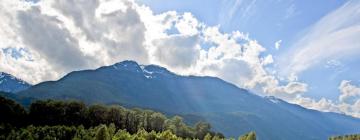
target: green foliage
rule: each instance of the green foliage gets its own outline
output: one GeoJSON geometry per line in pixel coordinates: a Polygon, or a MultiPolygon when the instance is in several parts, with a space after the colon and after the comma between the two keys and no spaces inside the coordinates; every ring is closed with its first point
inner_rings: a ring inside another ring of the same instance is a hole
{"type": "Polygon", "coordinates": [[[13,101],[0,96],[0,123],[9,123],[14,125],[17,126],[23,125],[26,118],[25,119],[26,112],[24,108],[18,104],[13,101]]]}
{"type": "Polygon", "coordinates": [[[92,105],[88,107],[83,103],[74,101],[57,101],[51,100],[41,101],[37,101],[31,104],[28,112],[21,106],[10,100],[0,97],[0,112],[1,116],[0,131],[0,139],[25,139],[29,140],[46,139],[62,139],[66,140],[70,139],[79,140],[103,140],[116,139],[120,140],[125,139],[149,140],[156,139],[162,140],[181,139],[204,139],[204,137],[215,139],[220,139],[224,138],[222,134],[212,132],[210,124],[203,122],[199,122],[193,127],[186,125],[181,117],[175,116],[169,119],[163,114],[149,110],[135,109],[128,109],[118,106],[92,105]]]}
{"type": "Polygon", "coordinates": [[[96,134],[95,139],[96,140],[109,140],[111,139],[110,136],[109,132],[106,126],[105,125],[101,125],[99,129],[96,134]]]}
{"type": "Polygon", "coordinates": [[[196,131],[195,136],[196,137],[200,139],[204,139],[205,135],[209,133],[211,128],[210,124],[204,122],[200,122],[196,124],[195,127],[196,131]]]}
{"type": "Polygon", "coordinates": [[[30,125],[31,126],[25,127],[27,128],[15,129],[11,130],[11,134],[10,132],[6,137],[5,135],[3,136],[8,138],[6,139],[22,139],[27,140],[36,139],[52,139],[65,140],[72,139],[77,132],[78,130],[78,128],[71,126],[73,127],[67,126],[59,126],[61,125],[55,126],[46,126],[38,127],[30,125]]]}
{"type": "Polygon", "coordinates": [[[120,130],[114,135],[113,140],[127,140],[131,139],[132,136],[127,131],[123,130],[120,130]]]}
{"type": "Polygon", "coordinates": [[[255,132],[252,132],[248,133],[240,137],[239,136],[239,140],[256,140],[256,136],[255,132]]]}
{"type": "Polygon", "coordinates": [[[350,135],[338,136],[330,137],[329,140],[360,140],[360,134],[352,134],[354,135],[350,135]]]}

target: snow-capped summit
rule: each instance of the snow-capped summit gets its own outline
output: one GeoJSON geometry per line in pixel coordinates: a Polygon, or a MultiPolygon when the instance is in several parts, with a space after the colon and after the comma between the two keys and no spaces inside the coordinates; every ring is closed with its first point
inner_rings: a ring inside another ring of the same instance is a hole
{"type": "Polygon", "coordinates": [[[156,78],[158,74],[159,75],[169,76],[176,75],[165,68],[160,66],[154,65],[141,65],[134,61],[128,60],[124,60],[126,61],[119,62],[115,64],[110,66],[111,67],[116,70],[124,70],[134,72],[142,73],[147,79],[156,78]]]}
{"type": "Polygon", "coordinates": [[[3,73],[5,72],[0,72],[0,91],[15,93],[26,89],[30,87],[31,85],[24,81],[11,75],[12,74],[3,73]]]}

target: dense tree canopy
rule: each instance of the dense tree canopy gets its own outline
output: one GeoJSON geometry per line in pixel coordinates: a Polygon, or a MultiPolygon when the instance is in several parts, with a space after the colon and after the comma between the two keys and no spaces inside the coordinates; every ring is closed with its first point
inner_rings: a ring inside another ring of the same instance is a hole
{"type": "MultiPolygon", "coordinates": [[[[40,139],[81,140],[111,140],[109,139],[118,140],[136,139],[155,140],[200,139],[211,140],[216,140],[225,139],[221,133],[212,132],[210,124],[203,122],[198,122],[192,127],[184,123],[183,118],[176,116],[168,118],[161,113],[150,110],[144,110],[137,108],[133,109],[129,109],[116,105],[109,106],[101,105],[96,105],[86,106],[84,103],[76,101],[70,101],[40,100],[32,103],[28,110],[15,102],[0,96],[0,139],[7,139],[11,140],[15,139],[34,140],[40,139]]],[[[244,135],[245,139],[241,138],[241,140],[255,140],[255,133],[251,133],[244,135]]]]}
{"type": "MultiPolygon", "coordinates": [[[[221,133],[212,132],[210,124],[203,122],[198,122],[192,127],[184,123],[183,118],[176,116],[168,118],[161,113],[148,110],[143,110],[138,108],[132,109],[127,109],[123,107],[115,105],[111,106],[97,105],[86,106],[84,103],[75,101],[56,101],[52,100],[38,101],[32,103],[27,111],[20,105],[11,100],[1,97],[0,98],[0,139],[24,139],[28,140],[37,139],[58,139],[62,140],[77,139],[85,139],[108,140],[113,139],[117,140],[134,139],[142,139],[151,140],[156,139],[160,140],[195,139],[199,139],[216,140],[225,138],[221,133]]],[[[255,133],[251,133],[241,140],[253,140],[248,137],[255,137],[255,133]]]]}

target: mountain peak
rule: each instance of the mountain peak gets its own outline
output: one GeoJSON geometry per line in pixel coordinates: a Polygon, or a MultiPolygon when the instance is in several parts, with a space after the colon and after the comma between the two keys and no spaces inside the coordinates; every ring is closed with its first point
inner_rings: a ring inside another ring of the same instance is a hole
{"type": "Polygon", "coordinates": [[[24,81],[10,74],[4,72],[0,72],[0,91],[11,92],[17,92],[26,89],[31,86],[31,85],[24,81]]]}
{"type": "Polygon", "coordinates": [[[117,70],[126,70],[130,71],[137,72],[141,73],[142,72],[146,78],[151,78],[158,77],[155,75],[160,75],[158,74],[170,76],[171,75],[175,75],[175,74],[171,72],[167,69],[163,67],[156,65],[140,65],[136,62],[131,60],[126,60],[121,62],[115,63],[115,64],[110,67],[112,67],[117,70]]]}
{"type": "Polygon", "coordinates": [[[130,60],[126,60],[119,62],[114,65],[128,66],[138,66],[138,63],[136,61],[130,60]]]}
{"type": "Polygon", "coordinates": [[[116,69],[121,69],[119,68],[123,69],[135,71],[139,72],[140,70],[141,72],[141,69],[138,63],[134,61],[130,60],[124,60],[126,61],[119,62],[113,65],[113,68],[116,69]]]}
{"type": "Polygon", "coordinates": [[[4,72],[0,72],[0,79],[8,76],[12,76],[13,78],[13,76],[9,74],[4,72]]]}
{"type": "Polygon", "coordinates": [[[2,81],[3,82],[9,79],[16,80],[24,84],[26,83],[26,82],[10,74],[4,72],[0,72],[0,85],[2,81]]]}
{"type": "Polygon", "coordinates": [[[142,69],[145,71],[155,73],[160,73],[164,74],[164,73],[168,74],[172,74],[172,72],[171,72],[165,68],[157,65],[143,65],[142,69]]]}

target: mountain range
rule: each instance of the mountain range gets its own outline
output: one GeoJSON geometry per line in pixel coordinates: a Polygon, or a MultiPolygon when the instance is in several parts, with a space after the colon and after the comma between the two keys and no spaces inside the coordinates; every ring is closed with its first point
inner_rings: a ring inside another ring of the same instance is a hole
{"type": "Polygon", "coordinates": [[[102,103],[107,104],[120,104],[125,106],[134,107],[148,108],[164,112],[170,114],[177,114],[185,116],[195,116],[203,119],[212,124],[214,130],[222,132],[227,136],[237,136],[254,130],[260,140],[294,140],[327,139],[329,136],[360,132],[360,119],[341,114],[326,112],[322,112],[304,108],[298,105],[288,103],[280,99],[273,97],[261,97],[218,78],[205,76],[180,76],[162,67],[154,65],[140,65],[133,61],[123,61],[110,66],[104,66],[97,69],[71,72],[59,80],[43,82],[16,93],[16,96],[23,98],[74,100],[80,100],[88,104],[102,103]]]}
{"type": "Polygon", "coordinates": [[[0,91],[7,92],[15,93],[26,89],[30,87],[31,85],[28,83],[20,79],[15,77],[10,74],[2,72],[0,72],[0,91]]]}

